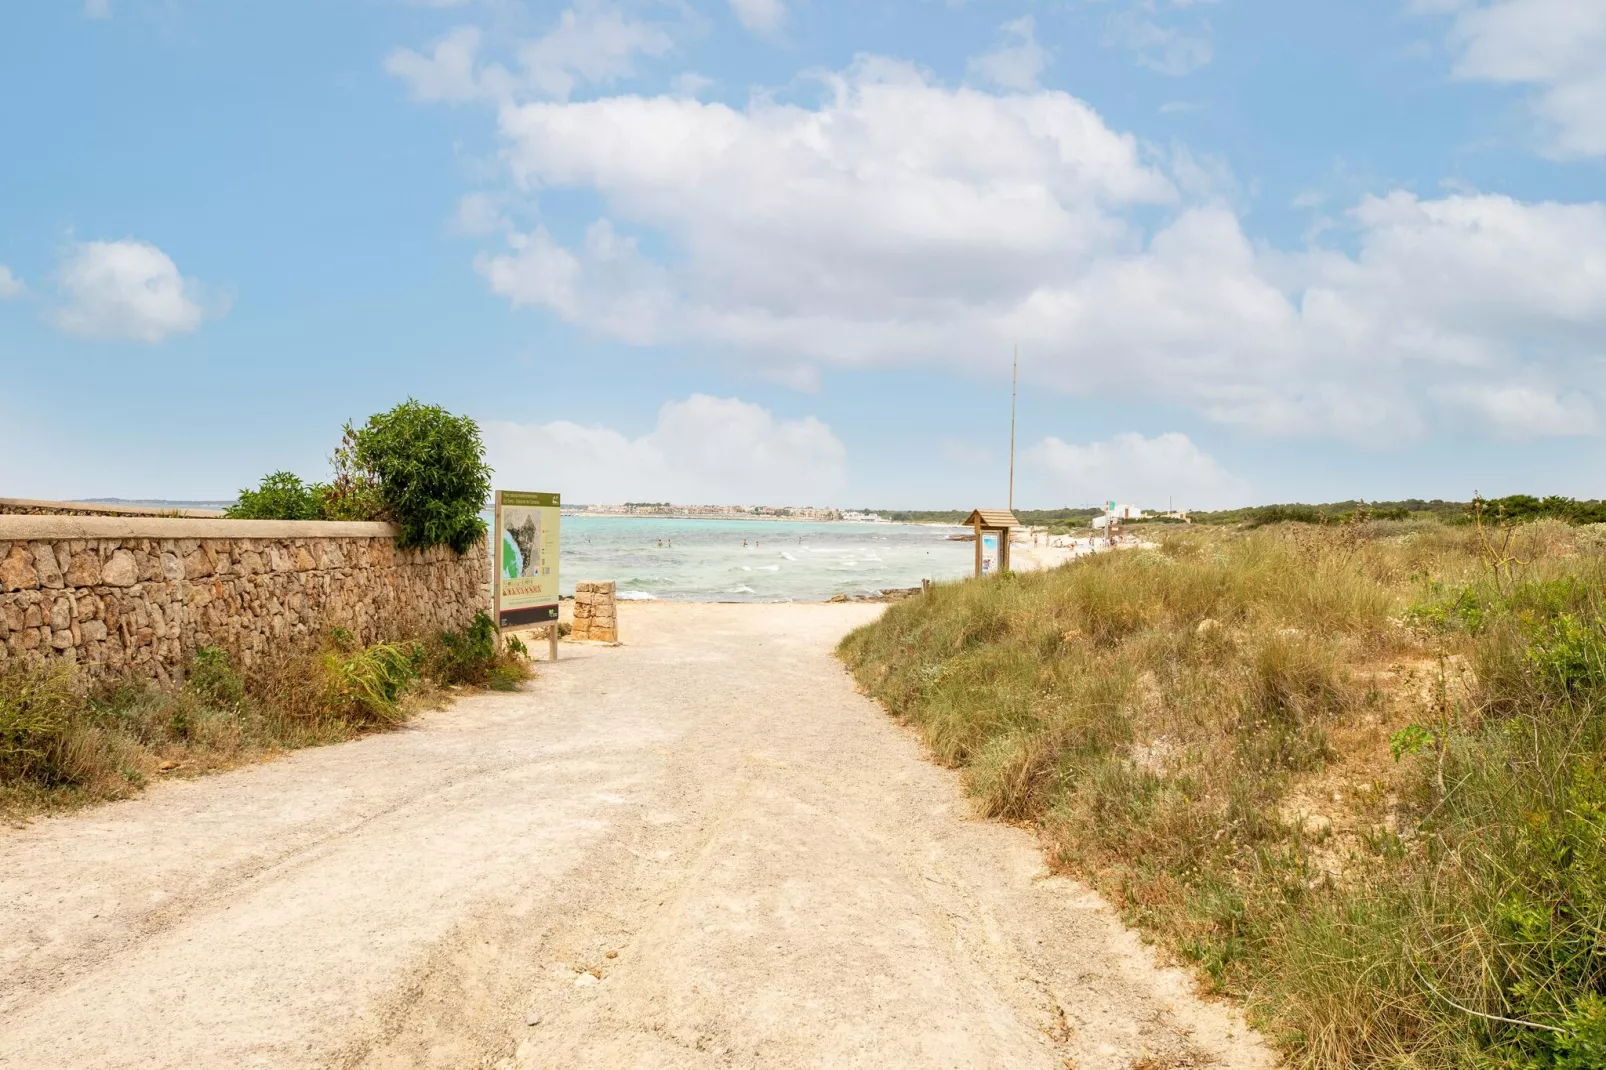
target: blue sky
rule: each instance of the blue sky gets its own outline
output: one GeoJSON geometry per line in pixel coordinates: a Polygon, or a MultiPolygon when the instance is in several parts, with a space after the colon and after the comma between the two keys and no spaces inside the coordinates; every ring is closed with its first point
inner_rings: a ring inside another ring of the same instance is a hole
{"type": "Polygon", "coordinates": [[[1114,498],[1181,505],[1534,492],[1599,497],[1606,302],[1606,0],[1365,0],[1311,5],[1244,0],[884,0],[319,1],[268,5],[187,0],[16,0],[0,16],[0,496],[223,497],[279,466],[317,478],[342,424],[414,395],[480,419],[503,487],[562,491],[568,500],[664,499],[953,507],[998,502],[1006,487],[1010,353],[1022,354],[1017,504],[1045,507],[1114,498]]]}

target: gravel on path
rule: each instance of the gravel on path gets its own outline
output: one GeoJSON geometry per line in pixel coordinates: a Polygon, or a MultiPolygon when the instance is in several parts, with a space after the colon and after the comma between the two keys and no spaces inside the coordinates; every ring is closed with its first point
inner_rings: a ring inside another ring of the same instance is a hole
{"type": "Polygon", "coordinates": [[[830,653],[837,638],[881,611],[878,605],[622,605],[623,647],[565,644],[562,659],[518,694],[473,696],[399,731],[198,780],[161,783],[134,799],[0,833],[0,1067],[1024,1067],[1127,1070],[1134,1067],[1271,1067],[1276,1061],[1229,1007],[1197,999],[1185,973],[1164,968],[1089,890],[1048,872],[1031,832],[972,819],[955,774],[926,762],[917,740],[862,695],[830,653]]]}

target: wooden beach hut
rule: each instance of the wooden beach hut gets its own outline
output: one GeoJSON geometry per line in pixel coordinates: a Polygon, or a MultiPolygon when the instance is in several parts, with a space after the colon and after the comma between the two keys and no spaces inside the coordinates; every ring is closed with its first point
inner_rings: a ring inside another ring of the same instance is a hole
{"type": "Polygon", "coordinates": [[[997,532],[999,536],[999,549],[998,572],[1009,571],[1009,544],[1012,530],[1022,526],[1011,511],[975,509],[967,518],[965,524],[972,527],[975,533],[975,577],[983,576],[983,537],[985,532],[997,532]]]}

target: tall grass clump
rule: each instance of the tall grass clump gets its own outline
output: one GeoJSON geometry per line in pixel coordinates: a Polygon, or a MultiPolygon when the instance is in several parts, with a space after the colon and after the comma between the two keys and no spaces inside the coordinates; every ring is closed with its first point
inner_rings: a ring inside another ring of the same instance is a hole
{"type": "Polygon", "coordinates": [[[1242,999],[1297,1066],[1576,1069],[1606,1065],[1606,629],[1599,601],[1606,575],[1596,534],[1552,521],[1497,530],[1395,521],[1337,525],[1284,524],[1233,532],[1171,532],[1155,550],[1101,555],[1046,573],[939,586],[844,639],[840,652],[868,692],[922,731],[936,758],[959,768],[984,815],[1035,825],[1054,861],[1104,890],[1128,918],[1196,967],[1204,986],[1242,999]]]}
{"type": "Polygon", "coordinates": [[[344,630],[334,629],[317,642],[278,652],[239,672],[223,649],[202,646],[196,651],[179,686],[163,687],[133,679],[86,682],[70,666],[12,664],[0,671],[0,813],[17,816],[133,794],[156,776],[204,773],[285,749],[333,743],[401,724],[416,710],[437,701],[441,689],[465,686],[513,690],[528,674],[527,653],[515,638],[500,645],[487,617],[481,613],[464,632],[441,632],[424,641],[360,643],[344,630]]]}

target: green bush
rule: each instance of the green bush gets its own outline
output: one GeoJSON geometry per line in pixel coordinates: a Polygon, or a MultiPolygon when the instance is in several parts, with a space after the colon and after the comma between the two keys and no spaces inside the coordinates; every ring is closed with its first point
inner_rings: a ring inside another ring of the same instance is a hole
{"type": "Polygon", "coordinates": [[[71,725],[78,699],[73,689],[70,671],[63,667],[22,667],[9,668],[0,674],[0,778],[33,778],[49,782],[59,779],[60,751],[71,725]]]}
{"type": "Polygon", "coordinates": [[[433,659],[432,674],[444,684],[458,684],[479,685],[485,681],[496,658],[496,629],[494,621],[484,612],[479,612],[463,632],[443,631],[438,635],[438,655],[433,659]]]}
{"type": "Polygon", "coordinates": [[[375,415],[352,436],[355,463],[376,480],[379,498],[389,519],[401,526],[401,546],[421,548],[445,545],[462,554],[485,535],[486,525],[480,514],[491,494],[491,470],[484,460],[484,447],[475,421],[410,399],[387,412],[375,415]]]}
{"type": "Polygon", "coordinates": [[[504,647],[499,650],[495,622],[481,611],[462,632],[444,631],[439,634],[428,657],[428,674],[443,684],[452,685],[485,686],[493,690],[515,690],[528,674],[526,665],[527,649],[517,637],[509,636],[504,647]]]}
{"type": "Polygon", "coordinates": [[[423,662],[422,648],[416,643],[378,643],[364,647],[353,645],[343,648],[338,644],[323,655],[322,666],[326,677],[330,710],[348,720],[392,724],[402,719],[400,700],[420,676],[423,662]]]}
{"type": "Polygon", "coordinates": [[[343,428],[341,443],[330,457],[332,474],[330,483],[317,488],[323,519],[337,521],[372,521],[389,519],[381,496],[378,475],[359,460],[357,448],[358,434],[349,421],[343,428]]]}
{"type": "Polygon", "coordinates": [[[185,687],[203,701],[219,709],[238,710],[245,700],[245,683],[233,668],[226,652],[217,647],[199,647],[192,661],[185,687]]]}
{"type": "Polygon", "coordinates": [[[306,484],[295,474],[282,470],[266,476],[256,489],[242,489],[237,502],[225,510],[231,518],[296,520],[391,521],[401,528],[400,546],[423,549],[444,544],[463,554],[485,535],[486,525],[480,514],[491,493],[491,473],[476,422],[410,399],[387,412],[372,416],[362,428],[345,425],[341,442],[331,457],[331,482],[306,484]]]}
{"type": "Polygon", "coordinates": [[[238,500],[224,510],[228,517],[240,519],[309,520],[322,519],[323,513],[317,486],[304,484],[296,474],[281,470],[264,477],[257,489],[244,488],[240,491],[238,500]]]}

